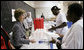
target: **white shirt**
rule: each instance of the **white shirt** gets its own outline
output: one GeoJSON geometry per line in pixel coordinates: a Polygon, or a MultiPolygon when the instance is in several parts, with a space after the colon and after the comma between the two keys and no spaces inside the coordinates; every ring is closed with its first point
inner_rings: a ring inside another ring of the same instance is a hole
{"type": "Polygon", "coordinates": [[[62,45],[61,45],[63,49],[83,49],[83,19],[82,19],[78,21],[74,24],[72,26],[68,32],[67,32],[63,38],[62,45]]]}
{"type": "Polygon", "coordinates": [[[32,26],[32,23],[33,21],[31,17],[27,18],[29,17],[26,18],[29,28],[30,27],[32,26]]]}
{"type": "Polygon", "coordinates": [[[25,18],[27,19],[27,22],[32,22],[32,18],[30,17],[25,18]]]}
{"type": "Polygon", "coordinates": [[[23,23],[26,29],[30,28],[28,26],[27,19],[24,19],[23,23]]]}
{"type": "MultiPolygon", "coordinates": [[[[66,16],[62,13],[59,13],[56,19],[56,26],[58,26],[62,24],[63,22],[67,22],[66,16]]],[[[63,28],[56,29],[56,33],[59,33],[64,35],[68,29],[68,26],[67,26],[63,28]]]]}
{"type": "Polygon", "coordinates": [[[23,23],[26,29],[28,29],[31,25],[32,27],[32,18],[30,18],[26,17],[28,18],[24,19],[23,23]]]}

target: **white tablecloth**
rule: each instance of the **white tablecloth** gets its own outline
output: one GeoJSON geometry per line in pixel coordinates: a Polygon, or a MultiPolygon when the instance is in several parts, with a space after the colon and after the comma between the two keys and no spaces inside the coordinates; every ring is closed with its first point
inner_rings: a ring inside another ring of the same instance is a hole
{"type": "MultiPolygon", "coordinates": [[[[54,32],[48,32],[48,31],[44,34],[45,31],[46,31],[46,29],[49,29],[50,28],[50,25],[48,23],[44,23],[44,30],[34,31],[34,32],[32,32],[32,35],[30,36],[30,39],[36,39],[36,43],[31,43],[28,45],[28,44],[23,44],[23,46],[20,49],[51,49],[51,47],[50,47],[50,43],[38,43],[38,40],[41,40],[41,39],[47,39],[47,40],[51,40],[51,39],[53,37],[54,39],[57,39],[57,37],[59,37],[57,34],[54,33],[54,32]],[[40,33],[41,32],[44,31],[43,33],[40,33]],[[37,32],[39,32],[38,34],[37,32]],[[44,37],[42,38],[42,36],[44,37]],[[46,37],[48,37],[46,38],[46,37]],[[45,30],[45,31],[44,30],[45,30]],[[39,31],[40,31],[40,32],[39,31]],[[36,34],[36,35],[35,35],[36,34]]],[[[57,49],[57,47],[56,44],[53,44],[53,49],[57,49]]],[[[35,28],[33,27],[33,29],[35,28]]]]}
{"type": "MultiPolygon", "coordinates": [[[[44,43],[38,44],[40,43],[30,43],[32,44],[27,45],[29,44],[23,44],[23,46],[19,49],[51,49],[50,44],[44,43]]],[[[53,44],[53,49],[57,49],[57,48],[56,44],[53,44]]]]}

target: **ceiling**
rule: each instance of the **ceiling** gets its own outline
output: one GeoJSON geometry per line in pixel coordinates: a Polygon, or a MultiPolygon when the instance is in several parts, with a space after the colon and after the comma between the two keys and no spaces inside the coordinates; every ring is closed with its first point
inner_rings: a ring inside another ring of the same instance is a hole
{"type": "Polygon", "coordinates": [[[57,5],[59,6],[60,3],[60,5],[64,2],[62,1],[23,1],[32,7],[35,8],[40,8],[47,7],[51,7],[57,5]]]}
{"type": "Polygon", "coordinates": [[[65,5],[67,5],[68,3],[68,5],[75,2],[82,3],[84,2],[82,1],[24,1],[24,2],[34,8],[39,8],[50,7],[55,6],[55,5],[60,7],[60,6],[64,4],[65,5]]]}

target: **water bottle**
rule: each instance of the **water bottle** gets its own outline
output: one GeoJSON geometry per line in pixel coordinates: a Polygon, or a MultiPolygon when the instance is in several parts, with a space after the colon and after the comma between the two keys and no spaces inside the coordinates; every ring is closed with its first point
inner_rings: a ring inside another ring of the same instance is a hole
{"type": "Polygon", "coordinates": [[[53,43],[50,43],[50,49],[53,49],[53,43]]]}
{"type": "Polygon", "coordinates": [[[42,43],[49,43],[49,41],[39,41],[40,45],[42,43]]]}
{"type": "Polygon", "coordinates": [[[53,49],[53,43],[49,43],[49,41],[39,41],[40,44],[45,43],[49,44],[50,45],[50,49],[53,49]]]}

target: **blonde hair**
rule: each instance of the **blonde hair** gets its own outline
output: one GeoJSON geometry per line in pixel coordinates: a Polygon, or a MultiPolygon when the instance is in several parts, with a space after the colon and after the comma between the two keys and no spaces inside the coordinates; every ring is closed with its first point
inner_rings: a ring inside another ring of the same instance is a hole
{"type": "Polygon", "coordinates": [[[20,16],[25,13],[26,13],[25,10],[19,8],[17,9],[16,9],[14,13],[14,17],[15,17],[17,21],[19,17],[20,16]]]}

